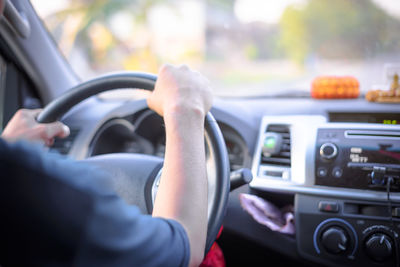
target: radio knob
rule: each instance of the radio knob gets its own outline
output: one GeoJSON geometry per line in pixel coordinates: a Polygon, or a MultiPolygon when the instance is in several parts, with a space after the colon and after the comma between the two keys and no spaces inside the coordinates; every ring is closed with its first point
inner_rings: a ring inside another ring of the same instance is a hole
{"type": "Polygon", "coordinates": [[[333,254],[338,254],[342,252],[346,251],[348,244],[348,239],[345,230],[340,227],[336,226],[334,226],[329,228],[322,233],[321,239],[321,243],[325,249],[329,252],[333,254]]]}
{"type": "Polygon", "coordinates": [[[320,150],[320,156],[325,159],[331,159],[337,156],[338,152],[338,149],[336,145],[332,143],[325,143],[321,145],[320,150]]]}
{"type": "Polygon", "coordinates": [[[373,234],[366,240],[365,245],[366,251],[369,257],[374,260],[380,262],[384,261],[390,257],[392,256],[393,250],[391,239],[388,235],[381,233],[375,233],[377,234],[373,234]]]}

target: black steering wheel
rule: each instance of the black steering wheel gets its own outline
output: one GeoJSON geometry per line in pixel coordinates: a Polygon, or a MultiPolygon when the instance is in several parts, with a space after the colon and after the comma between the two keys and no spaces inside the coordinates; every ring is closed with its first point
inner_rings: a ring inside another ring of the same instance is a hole
{"type": "MultiPolygon", "coordinates": [[[[137,205],[144,212],[151,213],[154,194],[157,189],[162,163],[160,158],[148,155],[120,153],[121,154],[110,154],[92,157],[84,161],[97,165],[104,170],[109,172],[115,184],[115,189],[119,195],[125,199],[128,203],[137,205]]],[[[205,137],[208,153],[208,157],[211,167],[208,167],[208,229],[206,243],[206,252],[210,249],[217,236],[224,217],[228,199],[230,186],[229,162],[224,140],[216,121],[209,112],[205,119],[205,137]]],[[[43,123],[49,123],[58,120],[75,105],[92,96],[102,92],[115,89],[134,88],[153,90],[157,76],[148,73],[122,72],[102,76],[80,84],[68,91],[63,95],[49,103],[39,115],[37,121],[43,123]]]]}

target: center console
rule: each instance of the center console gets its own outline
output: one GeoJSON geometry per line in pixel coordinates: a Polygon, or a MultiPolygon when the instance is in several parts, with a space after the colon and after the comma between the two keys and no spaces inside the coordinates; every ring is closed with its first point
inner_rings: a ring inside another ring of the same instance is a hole
{"type": "Polygon", "coordinates": [[[399,191],[400,159],[400,131],[387,129],[363,129],[343,128],[331,126],[318,128],[317,133],[315,151],[315,172],[316,176],[315,185],[354,189],[367,189],[384,190],[388,178],[392,176],[393,182],[390,189],[394,191],[399,191]]]}
{"type": "Polygon", "coordinates": [[[269,116],[263,118],[252,169],[254,178],[250,186],[258,190],[287,192],[295,194],[295,217],[297,249],[301,256],[314,262],[330,266],[398,266],[400,254],[399,242],[400,224],[400,126],[374,123],[333,123],[320,116],[269,116]]]}
{"type": "MultiPolygon", "coordinates": [[[[390,220],[388,208],[386,204],[367,200],[361,201],[355,201],[350,199],[330,198],[297,194],[295,199],[296,207],[296,235],[298,252],[305,258],[329,266],[396,266],[396,258],[399,252],[398,244],[400,221],[397,219],[390,220]]],[[[391,207],[392,210],[400,209],[400,205],[396,204],[391,207]]]]}

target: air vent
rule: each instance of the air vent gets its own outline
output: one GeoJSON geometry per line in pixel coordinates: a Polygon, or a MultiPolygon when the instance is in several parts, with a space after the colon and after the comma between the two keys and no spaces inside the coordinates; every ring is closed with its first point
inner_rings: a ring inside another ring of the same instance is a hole
{"type": "Polygon", "coordinates": [[[262,151],[261,160],[261,164],[266,165],[289,166],[290,168],[291,162],[291,149],[290,130],[288,125],[269,124],[265,133],[264,147],[262,151]]]}
{"type": "Polygon", "coordinates": [[[54,143],[52,147],[50,149],[51,152],[57,152],[64,155],[68,154],[70,150],[75,139],[79,132],[79,129],[72,129],[71,127],[70,131],[70,135],[67,137],[63,139],[59,138],[56,138],[54,143]]]}

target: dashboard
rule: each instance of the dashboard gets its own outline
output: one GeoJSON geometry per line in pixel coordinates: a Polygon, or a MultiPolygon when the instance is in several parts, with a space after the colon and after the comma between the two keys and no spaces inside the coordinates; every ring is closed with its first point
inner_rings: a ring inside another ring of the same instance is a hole
{"type": "MultiPolygon", "coordinates": [[[[163,118],[151,110],[145,108],[131,115],[120,118],[112,118],[101,126],[97,131],[89,145],[88,157],[112,153],[135,153],[152,155],[163,158],[165,153],[165,131],[163,118]]],[[[239,169],[250,165],[251,159],[247,146],[240,134],[228,125],[224,123],[219,123],[219,127],[223,133],[227,149],[231,171],[239,169]]],[[[53,149],[60,151],[58,147],[66,142],[62,140],[58,140],[53,149]]],[[[62,153],[67,154],[69,151],[63,149],[62,153]]],[[[71,138],[75,138],[75,130],[71,138]]]]}
{"type": "Polygon", "coordinates": [[[295,212],[297,249],[300,255],[313,261],[329,265],[352,266],[394,266],[398,251],[398,228],[400,220],[399,189],[400,167],[400,126],[363,123],[338,123],[328,122],[323,116],[315,115],[301,116],[264,116],[260,127],[259,140],[253,160],[253,178],[250,187],[266,191],[281,191],[295,194],[295,212]]]}
{"type": "MultiPolygon", "coordinates": [[[[231,192],[223,229],[243,238],[253,240],[263,247],[274,250],[295,260],[328,266],[395,266],[399,262],[398,235],[400,231],[400,124],[400,106],[395,104],[384,104],[368,103],[362,99],[344,100],[317,100],[306,98],[251,98],[247,99],[228,98],[215,100],[211,111],[218,122],[226,142],[232,171],[241,168],[250,168],[253,175],[252,182],[231,192]],[[238,196],[242,193],[254,194],[274,202],[279,206],[294,204],[296,235],[287,235],[274,232],[258,224],[241,208],[238,196]]],[[[57,140],[53,149],[76,159],[115,152],[148,154],[163,157],[165,149],[165,136],[162,118],[147,108],[144,100],[134,101],[105,101],[98,98],[92,98],[72,109],[64,118],[64,122],[72,128],[71,135],[67,140],[57,140]]]]}

